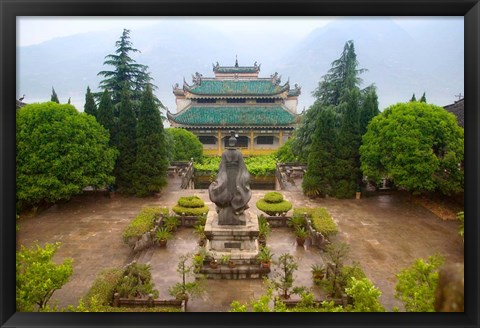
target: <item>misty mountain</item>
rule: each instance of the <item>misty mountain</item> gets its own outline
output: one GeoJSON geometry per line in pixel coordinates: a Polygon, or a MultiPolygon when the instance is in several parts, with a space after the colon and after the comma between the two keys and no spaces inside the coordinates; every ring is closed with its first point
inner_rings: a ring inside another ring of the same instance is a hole
{"type": "MultiPolygon", "coordinates": [[[[184,78],[190,83],[192,74],[198,72],[206,76],[213,76],[212,63],[218,62],[222,65],[234,65],[236,55],[240,65],[252,65],[256,61],[261,64],[260,77],[268,77],[276,71],[282,76],[283,81],[290,79],[291,85],[298,83],[302,88],[302,94],[299,98],[298,112],[314,103],[311,93],[331,67],[331,62],[339,57],[347,40],[354,40],[359,67],[369,69],[362,76],[365,87],[372,83],[376,84],[381,109],[396,102],[409,100],[414,92],[419,99],[424,91],[428,102],[443,106],[452,103],[455,99],[454,95],[463,92],[463,22],[459,20],[446,24],[440,21],[417,22],[413,24],[398,24],[389,19],[369,19],[350,20],[338,19],[323,27],[315,30],[303,39],[284,38],[281,31],[245,36],[241,35],[235,36],[220,29],[209,28],[186,20],[165,21],[153,26],[130,31],[133,46],[142,52],[131,55],[137,62],[148,66],[157,88],[156,95],[171,111],[175,112],[175,99],[172,93],[172,86],[176,83],[182,84],[184,78]]],[[[115,52],[115,44],[123,31],[116,30],[80,34],[55,39],[36,45],[17,48],[17,95],[26,94],[25,102],[49,101],[53,85],[62,103],[71,98],[73,104],[82,111],[87,86],[97,92],[101,77],[97,76],[98,71],[113,69],[103,65],[105,55],[115,52]]]]}
{"type": "Polygon", "coordinates": [[[369,70],[359,76],[364,80],[363,88],[371,84],[376,84],[381,109],[397,102],[408,101],[414,92],[418,99],[426,91],[427,101],[441,106],[452,103],[455,95],[463,91],[463,71],[463,23],[454,24],[445,29],[440,22],[431,22],[416,26],[415,31],[408,31],[389,19],[373,19],[369,18],[351,21],[337,20],[324,27],[315,30],[284,58],[284,66],[278,69],[295,81],[301,81],[302,89],[302,100],[311,99],[306,104],[307,108],[314,101],[310,96],[321,79],[329,70],[333,61],[339,58],[346,41],[354,40],[359,67],[369,70]]]}

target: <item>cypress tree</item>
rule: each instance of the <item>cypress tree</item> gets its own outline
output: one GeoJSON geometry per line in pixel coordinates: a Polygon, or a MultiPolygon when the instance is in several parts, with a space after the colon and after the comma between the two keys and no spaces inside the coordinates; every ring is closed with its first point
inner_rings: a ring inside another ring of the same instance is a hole
{"type": "Polygon", "coordinates": [[[337,156],[335,156],[337,151],[336,144],[336,140],[338,136],[338,115],[331,106],[321,106],[318,102],[315,106],[318,114],[317,120],[315,123],[318,127],[312,137],[312,150],[308,155],[308,168],[303,178],[302,187],[304,193],[308,196],[322,196],[331,195],[336,182],[333,169],[331,168],[337,164],[337,156]]]}
{"type": "Polygon", "coordinates": [[[123,88],[118,121],[117,148],[119,151],[119,156],[117,161],[115,170],[116,184],[119,191],[124,193],[133,194],[135,190],[133,184],[135,172],[134,167],[136,159],[136,119],[133,111],[128,88],[123,88]]]}
{"type": "Polygon", "coordinates": [[[51,101],[54,102],[59,103],[59,99],[53,87],[52,86],[52,90],[51,101]]]}
{"type": "Polygon", "coordinates": [[[93,95],[89,87],[87,87],[87,92],[85,96],[85,99],[84,112],[88,114],[93,116],[98,119],[97,114],[97,109],[93,95]]]}
{"type": "Polygon", "coordinates": [[[420,102],[426,103],[426,97],[425,92],[424,92],[420,100],[420,102]]]}
{"type": "MultiPolygon", "coordinates": [[[[340,106],[341,103],[346,101],[346,98],[351,90],[358,89],[363,80],[358,76],[368,70],[358,68],[359,64],[357,60],[353,41],[349,40],[345,45],[339,59],[332,62],[332,67],[327,74],[323,76],[317,88],[312,94],[320,105],[327,106],[334,106],[338,111],[349,109],[344,106],[340,106]]],[[[306,160],[306,157],[311,148],[312,138],[315,132],[316,127],[315,123],[318,117],[317,109],[323,106],[312,106],[307,112],[299,128],[297,129],[293,148],[295,155],[302,160],[306,160]]]]}
{"type": "Polygon", "coordinates": [[[414,102],[417,101],[415,95],[415,93],[413,93],[413,95],[410,101],[410,102],[414,102]]]}
{"type": "Polygon", "coordinates": [[[158,106],[155,101],[151,87],[148,86],[144,93],[140,107],[136,133],[137,137],[137,153],[135,167],[135,178],[134,185],[137,196],[146,196],[154,192],[159,192],[166,184],[166,173],[168,166],[168,155],[164,129],[162,120],[158,106]]]}
{"type": "Polygon", "coordinates": [[[116,125],[117,121],[114,115],[114,110],[110,94],[106,89],[102,95],[99,105],[97,113],[97,121],[109,131],[110,135],[110,146],[117,146],[117,132],[116,125]]]}
{"type": "Polygon", "coordinates": [[[361,144],[362,136],[365,132],[368,124],[373,117],[379,113],[377,95],[373,85],[361,90],[359,86],[362,80],[357,76],[366,70],[359,69],[353,42],[348,40],[345,46],[340,58],[334,61],[328,74],[324,76],[318,87],[313,94],[317,97],[316,102],[297,133],[297,137],[304,138],[298,141],[295,148],[300,154],[306,151],[308,155],[306,181],[303,185],[304,191],[307,195],[310,189],[316,190],[313,184],[317,183],[317,192],[320,196],[326,194],[339,198],[353,197],[356,189],[362,182],[362,174],[360,170],[360,163],[359,148],[361,144]],[[327,107],[337,115],[334,121],[336,125],[335,129],[328,128],[322,120],[333,122],[326,108],[327,107]],[[324,134],[321,129],[329,132],[324,134]]]}

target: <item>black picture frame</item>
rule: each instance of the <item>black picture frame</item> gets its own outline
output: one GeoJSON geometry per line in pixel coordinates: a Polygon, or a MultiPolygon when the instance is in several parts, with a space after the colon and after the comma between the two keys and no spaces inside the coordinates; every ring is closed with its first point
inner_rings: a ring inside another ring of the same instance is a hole
{"type": "Polygon", "coordinates": [[[478,221],[469,218],[478,218],[479,156],[478,150],[479,132],[479,55],[480,5],[477,0],[402,0],[302,0],[298,1],[208,0],[126,0],[122,1],[40,0],[15,1],[11,0],[0,0],[1,47],[0,130],[2,155],[0,162],[0,206],[2,213],[0,221],[0,256],[1,260],[0,283],[0,327],[172,327],[183,326],[236,327],[267,326],[378,327],[388,326],[417,327],[479,327],[479,287],[478,282],[479,244],[479,234],[478,221]],[[465,234],[465,313],[326,313],[322,314],[314,313],[168,313],[164,314],[142,313],[15,313],[15,125],[15,109],[16,16],[140,16],[152,16],[357,16],[464,16],[465,20],[465,181],[465,211],[467,219],[465,234]]]}

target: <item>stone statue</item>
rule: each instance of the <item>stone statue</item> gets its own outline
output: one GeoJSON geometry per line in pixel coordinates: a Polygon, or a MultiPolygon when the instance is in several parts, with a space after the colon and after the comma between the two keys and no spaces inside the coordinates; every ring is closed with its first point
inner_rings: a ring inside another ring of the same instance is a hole
{"type": "Polygon", "coordinates": [[[249,187],[249,182],[250,176],[248,172],[241,153],[234,148],[237,140],[234,131],[230,131],[231,135],[229,139],[229,148],[223,152],[216,180],[209,186],[209,196],[211,201],[216,204],[216,208],[218,215],[218,225],[245,225],[246,221],[244,212],[248,207],[248,203],[251,197],[251,191],[249,187]]]}

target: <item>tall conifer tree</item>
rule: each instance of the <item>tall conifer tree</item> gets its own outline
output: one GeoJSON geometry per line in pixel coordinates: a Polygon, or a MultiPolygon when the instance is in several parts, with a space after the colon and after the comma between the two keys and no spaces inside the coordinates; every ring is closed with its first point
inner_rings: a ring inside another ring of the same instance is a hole
{"type": "Polygon", "coordinates": [[[312,137],[313,140],[311,150],[308,155],[308,169],[303,179],[302,186],[304,193],[309,196],[324,196],[331,193],[336,182],[334,173],[331,169],[331,166],[336,164],[337,156],[335,155],[337,150],[336,145],[338,134],[339,119],[338,115],[331,106],[321,106],[318,102],[314,105],[319,107],[315,108],[318,112],[317,120],[313,123],[318,127],[312,137]]]}
{"type": "Polygon", "coordinates": [[[119,151],[119,156],[116,164],[115,173],[117,187],[120,192],[132,194],[136,191],[135,190],[133,185],[135,172],[134,167],[136,159],[136,153],[137,149],[136,144],[136,119],[133,110],[128,89],[124,88],[121,99],[119,116],[118,121],[117,148],[119,151]]]}
{"type": "Polygon", "coordinates": [[[96,106],[94,98],[89,87],[87,87],[87,92],[85,96],[85,99],[84,112],[97,118],[97,106],[96,106]]]}
{"type": "Polygon", "coordinates": [[[52,90],[51,101],[54,102],[59,103],[59,99],[58,96],[53,87],[52,86],[52,90]]]}
{"type": "Polygon", "coordinates": [[[426,100],[426,96],[425,92],[424,92],[420,100],[420,102],[422,102],[426,103],[427,101],[426,100]]]}
{"type": "Polygon", "coordinates": [[[137,151],[135,167],[135,178],[134,185],[137,196],[146,196],[154,192],[159,192],[166,184],[166,173],[168,166],[168,160],[167,147],[165,139],[165,133],[160,112],[156,103],[154,97],[151,87],[148,86],[144,93],[140,107],[136,133],[137,137],[137,151]]]}
{"type": "MultiPolygon", "coordinates": [[[[124,29],[121,37],[116,43],[116,47],[115,54],[110,54],[105,57],[104,65],[113,66],[113,70],[109,71],[105,70],[97,74],[105,78],[100,82],[100,89],[108,89],[112,94],[112,101],[116,111],[117,118],[119,114],[119,108],[122,97],[122,91],[125,87],[130,93],[132,107],[137,116],[142,95],[148,85],[155,89],[156,87],[151,83],[152,79],[148,71],[148,66],[137,63],[131,56],[132,53],[141,52],[133,47],[133,43],[130,40],[130,30],[124,29]]],[[[155,98],[159,105],[163,107],[158,99],[155,98]]]]}
{"type": "Polygon", "coordinates": [[[110,146],[117,146],[117,130],[116,126],[117,124],[117,120],[114,115],[114,110],[110,94],[106,89],[102,95],[99,105],[97,113],[97,121],[102,125],[109,131],[110,135],[110,146]]]}
{"type": "Polygon", "coordinates": [[[362,137],[370,120],[379,113],[376,92],[373,85],[361,90],[359,85],[363,82],[358,75],[366,70],[359,69],[353,42],[349,40],[345,45],[341,57],[332,63],[332,67],[319,84],[318,88],[313,93],[317,98],[316,103],[312,106],[297,133],[297,143],[295,148],[298,153],[308,155],[307,161],[308,167],[306,181],[303,186],[305,194],[309,194],[312,190],[321,195],[328,195],[340,198],[347,198],[353,196],[362,179],[360,168],[359,151],[362,137]],[[336,113],[335,127],[326,127],[322,119],[332,123],[330,115],[325,108],[336,113]],[[329,133],[323,133],[320,129],[326,129],[329,133]],[[322,162],[320,158],[329,158],[322,162]],[[318,183],[315,190],[314,182],[318,183]]]}

